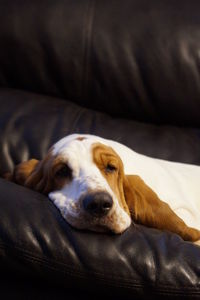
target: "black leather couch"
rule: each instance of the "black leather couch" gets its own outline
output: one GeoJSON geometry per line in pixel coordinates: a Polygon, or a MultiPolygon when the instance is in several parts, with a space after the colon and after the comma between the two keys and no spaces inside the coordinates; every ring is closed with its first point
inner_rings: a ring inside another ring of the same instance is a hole
{"type": "MultiPolygon", "coordinates": [[[[33,157],[40,160],[54,142],[71,133],[89,133],[116,140],[143,154],[164,159],[200,165],[200,2],[193,0],[172,1],[168,0],[72,0],[33,0],[0,0],[0,173],[12,170],[15,164],[33,157]]],[[[146,299],[155,298],[200,299],[200,248],[183,240],[177,235],[137,225],[131,227],[123,234],[119,236],[78,231],[72,228],[63,220],[58,210],[45,196],[0,178],[0,299],[146,299]]]]}

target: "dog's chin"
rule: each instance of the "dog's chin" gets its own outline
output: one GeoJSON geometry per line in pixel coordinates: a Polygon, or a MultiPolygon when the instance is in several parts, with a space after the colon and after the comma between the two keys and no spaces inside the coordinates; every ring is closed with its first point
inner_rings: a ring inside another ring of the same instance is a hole
{"type": "Polygon", "coordinates": [[[87,227],[81,226],[83,227],[77,226],[71,226],[79,230],[84,230],[89,231],[95,233],[95,232],[97,233],[114,234],[116,235],[121,234],[127,230],[127,228],[122,230],[115,230],[115,229],[104,226],[98,225],[94,225],[96,226],[87,227]]]}
{"type": "Polygon", "coordinates": [[[114,217],[104,218],[88,218],[88,217],[84,215],[80,215],[74,216],[70,214],[66,214],[66,210],[62,211],[61,212],[61,213],[63,217],[67,222],[69,224],[76,229],[80,230],[84,230],[101,233],[106,233],[121,234],[127,230],[130,227],[131,223],[131,219],[128,215],[126,218],[121,218],[120,222],[119,223],[119,218],[114,217]]]}
{"type": "Polygon", "coordinates": [[[112,223],[112,226],[105,225],[99,224],[88,224],[88,221],[87,224],[83,223],[75,222],[71,222],[67,221],[72,227],[79,230],[83,230],[100,233],[120,234],[124,233],[129,227],[124,227],[114,226],[112,223]]]}
{"type": "Polygon", "coordinates": [[[119,228],[115,227],[117,228],[110,227],[112,228],[106,226],[98,225],[88,228],[90,231],[100,233],[107,233],[119,235],[119,234],[123,234],[129,227],[123,228],[124,229],[119,228]]]}
{"type": "Polygon", "coordinates": [[[88,231],[100,233],[114,233],[112,229],[107,226],[97,224],[93,225],[95,224],[88,224],[88,221],[87,224],[83,223],[76,222],[71,220],[66,220],[69,225],[78,230],[88,231]]]}

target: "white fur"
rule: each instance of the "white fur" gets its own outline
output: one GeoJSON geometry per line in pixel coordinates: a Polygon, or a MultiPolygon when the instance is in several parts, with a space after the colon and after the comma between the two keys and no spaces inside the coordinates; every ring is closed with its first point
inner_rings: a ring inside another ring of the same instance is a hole
{"type": "Polygon", "coordinates": [[[95,230],[97,226],[101,227],[105,227],[117,233],[120,233],[130,226],[131,220],[127,213],[120,207],[117,197],[113,192],[105,178],[102,175],[100,171],[93,161],[91,147],[94,142],[94,140],[87,139],[82,141],[75,140],[76,136],[69,136],[55,144],[53,148],[53,155],[60,155],[72,170],[72,181],[64,186],[60,191],[50,192],[49,197],[60,210],[64,218],[72,225],[78,228],[81,228],[95,230]],[[82,197],[90,191],[106,191],[113,198],[113,206],[108,215],[99,219],[87,215],[83,208],[81,201],[82,197]]]}
{"type": "MultiPolygon", "coordinates": [[[[115,216],[114,221],[118,220],[120,229],[130,226],[130,218],[120,209],[115,196],[102,176],[97,168],[92,161],[91,152],[91,146],[93,143],[100,142],[113,148],[121,158],[124,164],[125,174],[133,174],[138,175],[157,193],[161,200],[166,201],[179,217],[181,217],[187,225],[195,228],[200,229],[200,167],[192,165],[172,162],[162,160],[148,157],[137,153],[122,144],[91,135],[86,135],[74,134],[64,138],[54,145],[54,154],[62,153],[70,161],[72,169],[74,169],[76,180],[69,186],[64,187],[62,191],[53,192],[49,196],[60,209],[64,211],[63,215],[66,219],[70,219],[72,215],[75,216],[73,221],[81,215],[77,200],[82,192],[86,191],[89,187],[93,188],[97,187],[108,191],[114,197],[115,209],[115,216]],[[74,140],[81,136],[88,138],[80,142],[74,140]]],[[[84,219],[80,222],[84,223],[84,219]]]]}

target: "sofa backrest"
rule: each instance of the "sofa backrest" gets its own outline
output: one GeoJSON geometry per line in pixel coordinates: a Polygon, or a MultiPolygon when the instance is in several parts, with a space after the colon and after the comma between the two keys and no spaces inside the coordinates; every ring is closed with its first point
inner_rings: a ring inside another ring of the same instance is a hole
{"type": "Polygon", "coordinates": [[[129,0],[123,1],[123,6],[121,0],[78,0],[74,1],[70,0],[51,1],[47,0],[33,1],[13,0],[1,1],[0,14],[0,86],[27,90],[60,97],[70,100],[87,107],[106,112],[111,115],[155,123],[162,123],[196,126],[200,126],[200,76],[199,72],[200,46],[200,2],[193,0],[172,1],[166,0],[129,0]]]}

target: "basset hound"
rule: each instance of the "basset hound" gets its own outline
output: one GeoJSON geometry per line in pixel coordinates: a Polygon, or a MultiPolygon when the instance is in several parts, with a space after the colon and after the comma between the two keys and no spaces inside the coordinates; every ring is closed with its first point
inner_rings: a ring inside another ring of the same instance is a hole
{"type": "Polygon", "coordinates": [[[200,167],[154,159],[137,153],[119,143],[91,135],[72,134],[62,139],[52,146],[43,160],[39,161],[35,159],[23,162],[16,166],[13,172],[5,174],[6,179],[47,195],[60,211],[65,220],[75,228],[103,232],[110,231],[117,234],[124,232],[130,225],[132,221],[143,225],[173,232],[179,235],[185,240],[199,243],[200,237],[200,167]]]}

